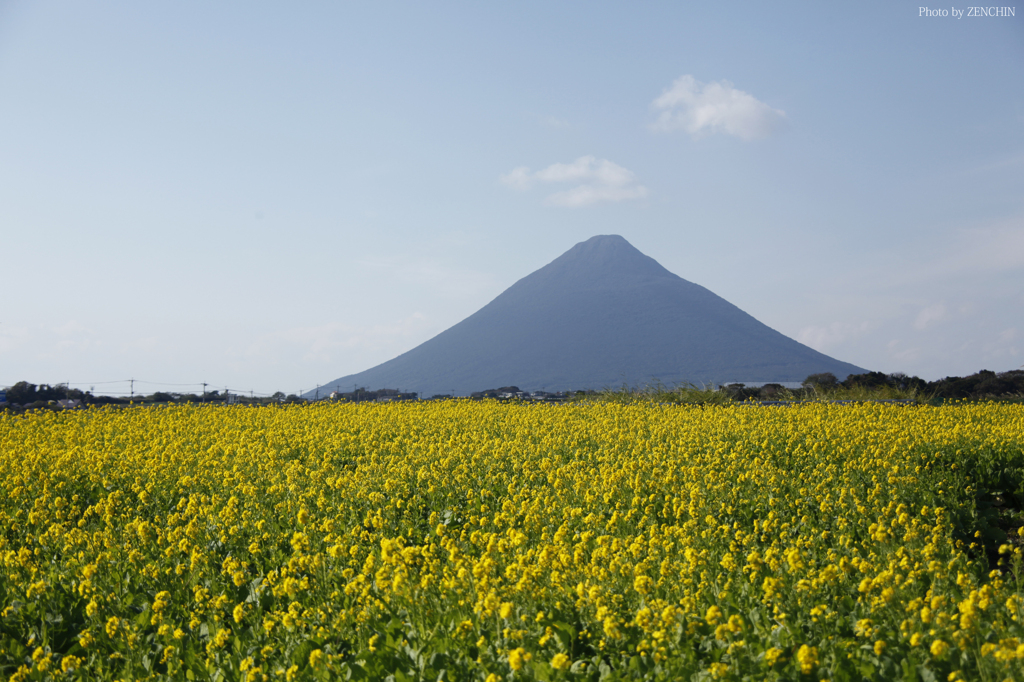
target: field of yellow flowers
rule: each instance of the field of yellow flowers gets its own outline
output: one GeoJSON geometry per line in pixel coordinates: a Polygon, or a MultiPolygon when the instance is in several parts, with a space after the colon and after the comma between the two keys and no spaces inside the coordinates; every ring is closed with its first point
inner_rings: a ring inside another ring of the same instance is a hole
{"type": "Polygon", "coordinates": [[[1024,679],[1024,597],[1019,526],[1024,477],[1024,406],[977,403],[938,407],[871,404],[782,407],[583,404],[560,406],[446,401],[416,404],[261,407],[173,406],[0,415],[0,675],[3,679],[374,680],[891,680],[1024,679]]]}

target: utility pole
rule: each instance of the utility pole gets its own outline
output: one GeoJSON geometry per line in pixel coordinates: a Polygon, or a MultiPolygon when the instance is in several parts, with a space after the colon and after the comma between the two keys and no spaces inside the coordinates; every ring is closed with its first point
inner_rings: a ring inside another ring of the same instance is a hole
{"type": "Polygon", "coordinates": [[[318,402],[319,396],[319,384],[317,384],[316,389],[315,396],[315,400],[317,400],[318,402]]]}
{"type": "Polygon", "coordinates": [[[202,383],[203,389],[202,402],[205,403],[206,389],[206,388],[208,384],[205,382],[202,383]]]}
{"type": "Polygon", "coordinates": [[[131,391],[131,400],[133,400],[134,396],[134,378],[130,379],[131,391]]]}

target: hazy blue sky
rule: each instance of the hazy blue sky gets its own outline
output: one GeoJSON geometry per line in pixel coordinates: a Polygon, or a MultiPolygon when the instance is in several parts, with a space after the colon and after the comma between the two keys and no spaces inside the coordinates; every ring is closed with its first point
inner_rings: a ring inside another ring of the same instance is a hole
{"type": "Polygon", "coordinates": [[[927,17],[911,2],[814,3],[550,2],[0,2],[0,386],[20,380],[91,385],[127,378],[290,393],[383,362],[457,323],[521,278],[593,234],[619,234],[673,272],[712,290],[777,330],[844,361],[885,372],[902,371],[931,379],[1024,365],[1024,5],[1011,17],[927,17]]]}

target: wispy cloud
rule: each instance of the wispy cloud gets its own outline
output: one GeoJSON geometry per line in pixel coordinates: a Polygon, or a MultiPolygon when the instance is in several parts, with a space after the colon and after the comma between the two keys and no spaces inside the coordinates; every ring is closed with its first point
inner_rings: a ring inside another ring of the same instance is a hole
{"type": "Polygon", "coordinates": [[[1014,365],[1020,358],[1022,354],[1019,349],[1020,343],[1019,344],[1020,335],[1015,327],[1004,330],[994,338],[984,343],[983,348],[986,359],[999,360],[997,361],[1008,360],[1014,365]]]}
{"type": "Polygon", "coordinates": [[[920,360],[922,356],[922,348],[919,346],[906,346],[904,341],[900,339],[892,339],[886,345],[887,356],[894,360],[902,362],[914,362],[920,360]]]}
{"type": "Polygon", "coordinates": [[[956,278],[963,278],[966,285],[973,288],[980,281],[978,277],[991,277],[998,274],[1024,270],[1024,212],[986,225],[957,230],[934,238],[934,254],[915,257],[915,262],[897,270],[878,274],[874,279],[885,290],[925,284],[929,287],[948,283],[956,278]]]}
{"type": "MultiPolygon", "coordinates": [[[[0,355],[10,352],[20,352],[25,346],[31,342],[32,338],[30,330],[25,327],[18,327],[4,326],[0,328],[0,355]]],[[[11,358],[9,366],[14,366],[14,358],[11,358]]],[[[4,381],[8,377],[0,377],[0,381],[4,381]]]]}
{"type": "Polygon", "coordinates": [[[529,168],[525,166],[521,166],[513,169],[508,173],[500,176],[500,181],[507,186],[519,190],[524,190],[528,189],[532,186],[534,178],[529,168]]]}
{"type": "Polygon", "coordinates": [[[648,193],[647,188],[637,183],[634,173],[608,160],[589,156],[581,157],[570,163],[556,163],[538,171],[531,171],[527,166],[520,166],[501,176],[500,181],[513,189],[526,190],[538,183],[578,183],[575,187],[550,194],[546,199],[546,204],[567,207],[581,207],[604,202],[615,202],[646,197],[648,193]]]}
{"type": "MultiPolygon", "coordinates": [[[[475,297],[478,292],[491,290],[498,286],[497,281],[492,273],[465,268],[454,264],[450,258],[439,258],[402,251],[387,254],[367,255],[356,260],[358,267],[372,277],[385,277],[408,286],[431,290],[440,295],[453,298],[475,297]]],[[[456,242],[458,238],[446,241],[450,243],[456,242]]]]}
{"type": "Polygon", "coordinates": [[[796,340],[821,352],[825,351],[833,347],[857,338],[871,331],[873,324],[867,321],[863,321],[858,324],[847,322],[834,322],[827,326],[811,326],[803,327],[798,333],[796,340]]]}
{"type": "Polygon", "coordinates": [[[719,133],[731,135],[747,140],[765,137],[782,128],[787,120],[784,111],[773,108],[744,91],[736,89],[730,81],[702,83],[690,75],[684,75],[677,80],[652,102],[652,107],[661,112],[652,127],[654,131],[665,132],[681,129],[696,137],[719,133]]]}
{"type": "Polygon", "coordinates": [[[357,325],[334,322],[316,326],[295,327],[261,335],[248,341],[233,351],[247,360],[275,361],[280,358],[297,358],[306,363],[331,363],[358,350],[386,348],[388,352],[400,352],[430,329],[430,322],[424,314],[415,311],[412,315],[383,324],[357,325]]]}
{"type": "Polygon", "coordinates": [[[549,115],[540,117],[541,124],[548,128],[559,129],[567,129],[571,126],[568,121],[554,116],[549,115]]]}
{"type": "Polygon", "coordinates": [[[924,307],[916,317],[913,325],[915,329],[924,330],[933,323],[941,321],[947,317],[947,311],[944,303],[939,303],[924,307]]]}

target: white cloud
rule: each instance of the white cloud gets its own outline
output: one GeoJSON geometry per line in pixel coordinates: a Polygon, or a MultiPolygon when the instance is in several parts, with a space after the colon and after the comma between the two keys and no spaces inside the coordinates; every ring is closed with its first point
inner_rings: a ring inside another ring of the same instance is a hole
{"type": "Polygon", "coordinates": [[[746,140],[765,137],[782,128],[787,120],[785,112],[771,107],[743,91],[737,89],[728,81],[702,83],[689,74],[678,79],[657,98],[652,103],[652,107],[661,112],[652,127],[655,131],[665,132],[681,129],[696,137],[722,132],[746,140]]]}
{"type": "Polygon", "coordinates": [[[893,339],[888,342],[887,347],[888,356],[895,360],[903,362],[912,362],[920,360],[922,356],[922,350],[919,346],[905,347],[901,339],[893,339]]]}
{"type": "MultiPolygon", "coordinates": [[[[32,341],[32,336],[28,328],[22,327],[13,327],[5,326],[0,329],[0,354],[19,352],[32,341]]],[[[8,377],[0,377],[0,381],[4,381],[8,377]]],[[[13,366],[14,362],[12,358],[10,366],[13,366]]]]}
{"type": "Polygon", "coordinates": [[[500,176],[500,181],[504,184],[518,190],[526,190],[534,183],[529,168],[525,166],[521,166],[514,169],[508,173],[500,176]]]}
{"type": "Polygon", "coordinates": [[[961,236],[960,242],[948,261],[941,265],[948,268],[999,271],[1012,270],[1024,267],[1024,218],[1017,216],[999,224],[984,228],[966,230],[961,236]]]}
{"type": "MultiPolygon", "coordinates": [[[[102,344],[98,339],[94,330],[74,320],[70,320],[55,326],[51,324],[31,327],[18,327],[0,326],[0,358],[8,353],[22,363],[27,358],[53,360],[58,358],[64,361],[78,360],[98,350],[102,344]]],[[[6,377],[0,376],[0,382],[7,381],[6,377]]]]}
{"type": "Polygon", "coordinates": [[[583,156],[570,163],[557,163],[535,172],[524,166],[518,167],[499,178],[502,183],[515,189],[524,190],[529,188],[535,183],[579,183],[574,187],[548,195],[545,203],[557,206],[580,207],[603,202],[615,202],[645,197],[648,193],[647,188],[637,183],[634,174],[625,168],[605,159],[598,159],[593,156],[583,156]]]}
{"type": "Polygon", "coordinates": [[[415,287],[421,290],[428,290],[452,299],[463,298],[475,298],[479,292],[492,290],[498,286],[497,281],[492,273],[466,269],[454,264],[450,258],[439,259],[426,255],[418,255],[407,252],[397,252],[385,255],[365,256],[357,260],[358,266],[371,277],[381,279],[385,278],[403,287],[415,287]]]}
{"type": "Polygon", "coordinates": [[[554,116],[545,116],[541,118],[541,122],[544,126],[555,129],[567,129],[571,126],[568,121],[554,116]]]}
{"type": "Polygon", "coordinates": [[[822,353],[830,348],[863,335],[872,329],[873,324],[865,320],[859,324],[838,321],[826,326],[811,326],[803,327],[797,334],[798,341],[822,353]]]}
{"type": "Polygon", "coordinates": [[[946,306],[942,303],[932,305],[928,306],[921,310],[915,319],[914,323],[914,327],[919,330],[923,330],[933,323],[943,320],[947,317],[946,306]]]}
{"type": "Polygon", "coordinates": [[[986,289],[992,286],[991,280],[978,288],[979,277],[989,278],[1000,273],[1010,273],[1024,269],[1024,214],[1019,214],[987,225],[965,228],[946,234],[940,234],[930,240],[933,254],[915,255],[915,262],[896,270],[878,274],[877,279],[885,289],[905,288],[924,285],[931,290],[937,285],[947,285],[955,280],[962,284],[961,288],[986,289]]]}
{"type": "Polygon", "coordinates": [[[1020,336],[1016,328],[1008,328],[999,333],[995,338],[988,341],[983,344],[983,358],[990,361],[1004,362],[1008,361],[1014,366],[1020,354],[1017,342],[1020,336]]]}
{"type": "Polygon", "coordinates": [[[239,354],[247,360],[272,360],[285,357],[298,358],[304,363],[327,364],[334,362],[355,350],[378,349],[384,347],[387,352],[404,352],[411,339],[417,339],[430,330],[430,322],[424,314],[416,312],[406,317],[382,324],[358,325],[332,323],[316,326],[295,327],[261,335],[243,345],[239,354]]]}

